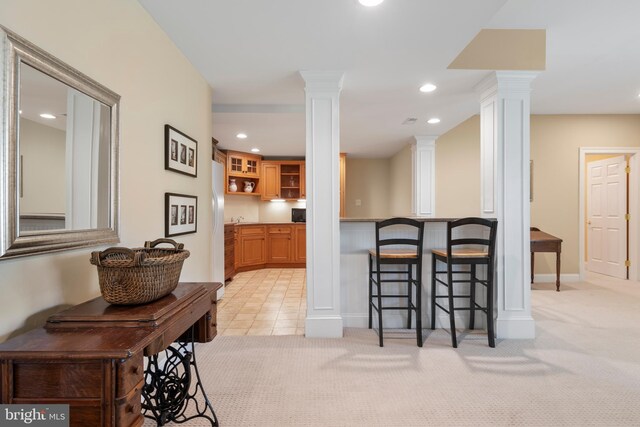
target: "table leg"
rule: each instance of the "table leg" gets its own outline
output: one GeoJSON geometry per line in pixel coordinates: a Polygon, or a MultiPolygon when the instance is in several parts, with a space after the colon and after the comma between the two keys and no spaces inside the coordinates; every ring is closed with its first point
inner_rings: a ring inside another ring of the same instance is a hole
{"type": "Polygon", "coordinates": [[[176,347],[170,346],[164,351],[166,357],[161,361],[157,354],[149,357],[145,373],[144,384],[142,392],[143,401],[142,406],[144,417],[155,420],[158,426],[163,426],[170,422],[179,423],[185,423],[196,418],[203,418],[209,421],[212,427],[218,427],[219,425],[216,415],[202,385],[196,361],[192,327],[190,335],[191,350],[188,346],[189,342],[178,341],[176,347]],[[188,403],[193,403],[196,411],[191,411],[187,414],[188,403]],[[196,381],[192,388],[192,368],[196,381]],[[202,406],[197,397],[199,393],[202,397],[202,406]]]}
{"type": "Polygon", "coordinates": [[[556,255],[556,289],[559,293],[560,287],[560,273],[561,263],[560,258],[561,252],[557,250],[556,255]]]}
{"type": "Polygon", "coordinates": [[[531,262],[530,266],[531,270],[530,275],[531,273],[531,284],[535,283],[534,282],[534,252],[531,252],[531,262]]]}

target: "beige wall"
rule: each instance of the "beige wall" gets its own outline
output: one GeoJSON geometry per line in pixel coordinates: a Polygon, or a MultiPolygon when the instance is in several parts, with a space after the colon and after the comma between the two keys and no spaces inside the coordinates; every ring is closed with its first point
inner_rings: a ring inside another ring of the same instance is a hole
{"type": "MultiPolygon", "coordinates": [[[[211,280],[210,235],[211,213],[209,207],[211,166],[207,159],[211,159],[211,89],[202,77],[137,2],[129,0],[62,0],[51,2],[32,0],[0,0],[0,23],[121,95],[120,200],[122,246],[137,247],[145,241],[164,236],[164,192],[175,192],[199,196],[198,233],[178,237],[192,253],[184,264],[181,280],[211,280]],[[199,141],[198,147],[199,165],[197,179],[164,170],[164,124],[170,124],[199,141]]],[[[49,313],[60,306],[82,302],[99,294],[96,270],[89,262],[90,251],[102,249],[97,247],[46,255],[0,261],[0,341],[22,330],[40,325],[49,313]]]]}
{"type": "Polygon", "coordinates": [[[412,207],[411,199],[412,195],[412,166],[411,145],[409,144],[390,158],[390,183],[389,187],[390,213],[391,216],[407,216],[411,215],[412,207]]]}
{"type": "Polygon", "coordinates": [[[64,215],[66,208],[66,176],[65,172],[66,142],[66,135],[64,131],[37,123],[28,119],[20,118],[20,155],[22,159],[22,175],[23,179],[22,196],[20,200],[20,214],[47,214],[55,213],[64,215]]]}
{"type": "MultiPolygon", "coordinates": [[[[534,199],[531,205],[531,224],[563,239],[562,273],[578,273],[579,247],[579,217],[579,147],[640,147],[640,115],[537,115],[532,117],[531,128],[531,157],[534,161],[534,199]]],[[[536,273],[552,273],[556,267],[553,255],[536,255],[536,273]]]]}
{"type": "Polygon", "coordinates": [[[473,216],[478,216],[480,212],[480,140],[480,117],[476,115],[465,121],[436,140],[436,217],[451,218],[473,216]]]}
{"type": "Polygon", "coordinates": [[[390,216],[389,189],[390,191],[390,163],[389,159],[379,159],[353,158],[347,157],[346,162],[346,194],[345,203],[346,205],[345,214],[347,218],[386,218],[390,216]],[[360,200],[360,206],[356,206],[356,200],[360,200]]]}
{"type": "MultiPolygon", "coordinates": [[[[562,273],[577,274],[579,270],[579,225],[579,147],[640,147],[640,115],[533,115],[531,119],[531,158],[534,162],[533,187],[534,200],[531,204],[531,225],[563,239],[562,273]]],[[[436,143],[436,212],[438,217],[478,215],[480,206],[479,185],[480,168],[479,159],[479,116],[474,116],[439,138],[436,143]]],[[[555,259],[553,254],[537,254],[535,267],[536,273],[553,273],[555,269],[555,259]]]]}

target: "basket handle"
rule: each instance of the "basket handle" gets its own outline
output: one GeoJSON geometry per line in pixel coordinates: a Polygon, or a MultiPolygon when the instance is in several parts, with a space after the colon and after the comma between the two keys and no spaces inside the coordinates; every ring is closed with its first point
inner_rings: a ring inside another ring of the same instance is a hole
{"type": "Polygon", "coordinates": [[[174,246],[174,250],[181,250],[184,248],[184,244],[176,242],[175,240],[163,238],[160,238],[153,241],[146,241],[144,246],[146,250],[147,249],[153,248],[155,247],[159,244],[164,243],[170,244],[174,246]]]}
{"type": "Polygon", "coordinates": [[[111,247],[103,251],[96,251],[92,252],[91,257],[92,263],[98,266],[101,266],[101,261],[111,254],[120,254],[128,256],[133,261],[135,265],[140,265],[144,260],[145,254],[141,252],[136,252],[128,248],[124,247],[111,247]]]}

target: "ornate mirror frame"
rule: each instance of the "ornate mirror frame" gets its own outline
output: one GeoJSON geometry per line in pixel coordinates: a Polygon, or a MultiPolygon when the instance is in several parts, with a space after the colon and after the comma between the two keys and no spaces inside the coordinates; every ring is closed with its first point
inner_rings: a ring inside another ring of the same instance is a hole
{"type": "Polygon", "coordinates": [[[0,26],[0,82],[1,86],[0,143],[0,260],[10,258],[119,242],[119,185],[118,162],[119,128],[119,108],[120,96],[19,36],[0,26]],[[81,230],[63,230],[45,231],[21,236],[19,232],[19,193],[18,189],[19,159],[18,138],[20,67],[22,62],[95,99],[110,108],[109,209],[108,228],[81,230]]]}

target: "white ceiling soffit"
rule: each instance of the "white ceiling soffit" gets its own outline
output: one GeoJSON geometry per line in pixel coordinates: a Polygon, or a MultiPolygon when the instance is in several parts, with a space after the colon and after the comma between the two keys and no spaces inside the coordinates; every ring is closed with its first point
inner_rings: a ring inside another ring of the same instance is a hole
{"type": "Polygon", "coordinates": [[[298,74],[299,70],[344,69],[345,73],[341,102],[341,150],[360,157],[387,157],[396,153],[417,134],[440,135],[479,111],[478,100],[472,88],[488,71],[447,70],[447,66],[482,28],[547,28],[547,69],[533,82],[532,109],[534,113],[639,113],[640,28],[634,22],[640,14],[640,2],[632,0],[388,0],[374,8],[361,7],[356,0],[222,0],[210,1],[138,0],[213,87],[213,115],[214,135],[222,147],[245,150],[258,146],[264,155],[305,155],[304,112],[290,109],[304,104],[304,83],[298,74]],[[434,82],[439,88],[431,94],[419,93],[418,88],[425,82],[434,82]],[[401,125],[407,117],[417,117],[419,122],[411,126],[401,125]],[[439,125],[427,125],[426,119],[440,117],[439,125]],[[242,142],[234,136],[241,131],[250,136],[242,142]]]}

